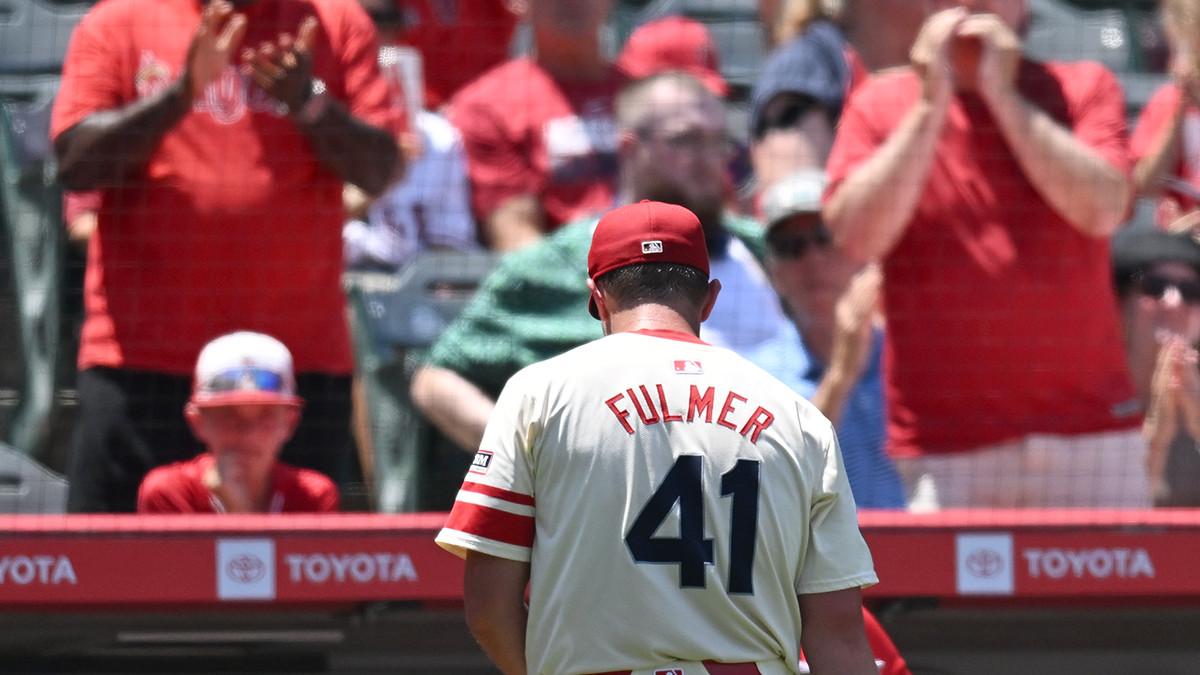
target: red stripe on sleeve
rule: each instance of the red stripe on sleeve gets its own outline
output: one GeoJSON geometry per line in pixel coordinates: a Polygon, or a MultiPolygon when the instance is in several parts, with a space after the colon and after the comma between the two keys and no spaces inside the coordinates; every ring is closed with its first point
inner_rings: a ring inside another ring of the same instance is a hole
{"type": "Polygon", "coordinates": [[[535,502],[532,496],[506,490],[477,482],[465,481],[461,487],[462,490],[500,499],[518,505],[533,507],[535,502]]]}
{"type": "Polygon", "coordinates": [[[446,528],[508,544],[530,548],[534,541],[535,523],[533,516],[518,515],[489,507],[460,501],[456,501],[446,521],[446,528]]]}

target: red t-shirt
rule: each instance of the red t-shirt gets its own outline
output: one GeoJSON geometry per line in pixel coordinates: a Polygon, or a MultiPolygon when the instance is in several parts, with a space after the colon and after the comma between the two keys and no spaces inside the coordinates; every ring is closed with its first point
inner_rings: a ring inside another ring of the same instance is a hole
{"type": "Polygon", "coordinates": [[[425,100],[428,109],[436,109],[446,102],[460,89],[478,76],[508,59],[518,17],[506,8],[503,0],[466,0],[455,2],[432,0],[395,0],[402,14],[403,28],[395,37],[397,43],[414,47],[422,54],[425,100]]]}
{"type": "MultiPolygon", "coordinates": [[[[1112,291],[1108,240],[1082,235],[1052,209],[1025,176],[980,98],[962,94],[953,101],[920,202],[900,241],[883,262],[885,277],[883,294],[888,326],[885,362],[889,452],[895,457],[962,451],[1035,433],[1077,434],[1138,427],[1140,416],[1126,364],[1116,301],[1112,291]]],[[[1017,83],[1022,94],[1122,172],[1130,171],[1122,94],[1114,76],[1097,63],[1041,64],[1023,62],[1017,83]]],[[[872,78],[858,89],[844,112],[829,163],[830,194],[889,137],[920,96],[920,83],[910,71],[872,78]]]]}
{"type": "Polygon", "coordinates": [[[536,195],[545,211],[550,231],[569,221],[610,210],[613,203],[616,175],[616,127],[613,115],[613,99],[627,78],[613,67],[605,79],[582,82],[559,82],[533,61],[523,58],[507,62],[480,77],[451,99],[449,119],[462,133],[472,187],[473,204],[477,219],[483,223],[500,204],[517,195],[536,195]]]}
{"type": "MultiPolygon", "coordinates": [[[[298,370],[349,374],[352,363],[341,285],[342,181],[318,162],[314,150],[278,104],[240,73],[236,63],[194,103],[191,112],[167,134],[143,171],[117,188],[106,189],[98,214],[99,228],[90,242],[85,283],[85,317],[78,366],[114,366],[180,374],[190,374],[196,354],[210,338],[236,330],[256,330],[275,336],[290,347],[298,370]]],[[[179,76],[202,6],[198,0],[103,0],[81,21],[72,38],[52,116],[51,133],[53,138],[95,112],[117,109],[157,92],[179,76]]],[[[405,127],[402,112],[391,108],[388,84],[379,76],[374,26],[354,0],[269,0],[239,9],[249,18],[243,46],[275,40],[280,32],[295,32],[304,18],[315,13],[321,24],[313,48],[313,75],[325,81],[329,93],[361,120],[399,134],[405,127]]]]}
{"type": "MultiPolygon", "coordinates": [[[[207,452],[190,460],[177,462],[152,469],[143,480],[139,488],[137,506],[137,513],[171,513],[184,514],[207,513],[224,513],[225,509],[218,497],[207,488],[202,477],[214,466],[215,457],[207,452]]],[[[339,493],[333,481],[320,472],[296,467],[277,461],[272,473],[272,494],[268,513],[293,513],[336,512],[339,508],[339,493]]]]}
{"type": "MultiPolygon", "coordinates": [[[[1142,111],[1130,140],[1131,155],[1136,163],[1151,153],[1171,123],[1180,103],[1181,91],[1175,83],[1168,83],[1155,92],[1142,111]]],[[[1200,190],[1200,110],[1190,104],[1185,112],[1184,128],[1178,160],[1170,174],[1195,186],[1195,190],[1200,190]]],[[[1200,204],[1190,196],[1174,190],[1166,190],[1166,198],[1174,200],[1183,212],[1196,209],[1200,204]]],[[[1169,225],[1160,218],[1159,226],[1169,225]]]]}

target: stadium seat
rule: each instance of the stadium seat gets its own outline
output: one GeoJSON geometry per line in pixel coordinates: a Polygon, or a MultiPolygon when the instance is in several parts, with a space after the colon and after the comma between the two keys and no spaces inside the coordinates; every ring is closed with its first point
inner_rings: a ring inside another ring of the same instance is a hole
{"type": "Polygon", "coordinates": [[[61,219],[61,193],[54,181],[52,172],[23,169],[20,150],[5,107],[0,105],[0,250],[4,262],[0,269],[9,270],[19,341],[5,350],[4,358],[20,358],[21,381],[16,388],[18,401],[9,425],[8,440],[21,452],[37,457],[47,454],[53,431],[51,417],[55,404],[55,389],[59,361],[63,231],[61,219]]]}
{"type": "Polygon", "coordinates": [[[20,74],[29,75],[59,73],[70,37],[74,27],[94,3],[90,2],[50,2],[43,0],[0,0],[0,71],[8,75],[20,74]]]}
{"type": "Polygon", "coordinates": [[[17,450],[0,443],[0,514],[59,514],[66,513],[67,481],[17,450]]]}
{"type": "Polygon", "coordinates": [[[48,138],[51,107],[59,86],[64,57],[73,29],[95,2],[74,0],[0,0],[0,168],[3,185],[0,191],[0,271],[11,281],[12,329],[17,336],[2,358],[20,361],[15,366],[21,374],[14,387],[18,403],[9,425],[0,424],[0,438],[7,438],[21,452],[58,464],[65,454],[65,441],[70,435],[69,424],[61,424],[62,401],[73,400],[73,359],[59,356],[70,353],[75,339],[70,330],[74,316],[62,317],[61,312],[72,303],[63,294],[78,293],[78,289],[64,287],[65,264],[61,215],[61,192],[55,181],[55,162],[48,138]]]}
{"type": "Polygon", "coordinates": [[[454,447],[416,411],[409,394],[410,379],[426,349],[462,309],[497,260],[493,252],[430,251],[423,254],[398,273],[347,273],[346,284],[351,311],[356,365],[356,432],[361,454],[360,460],[377,512],[393,513],[446,508],[462,476],[458,466],[446,458],[470,459],[454,447]]]}

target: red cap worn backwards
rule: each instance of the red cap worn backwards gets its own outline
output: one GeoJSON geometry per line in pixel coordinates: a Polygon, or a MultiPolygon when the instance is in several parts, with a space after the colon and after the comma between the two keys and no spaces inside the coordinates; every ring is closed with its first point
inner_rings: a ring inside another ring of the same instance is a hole
{"type": "MultiPolygon", "coordinates": [[[[643,200],[614,210],[601,218],[594,231],[588,257],[588,275],[593,280],[612,270],[634,264],[653,262],[683,264],[699,269],[707,276],[709,272],[709,259],[703,229],[696,215],[686,208],[678,205],[643,200]]],[[[589,299],[589,310],[593,317],[599,318],[594,302],[589,299]]]]}

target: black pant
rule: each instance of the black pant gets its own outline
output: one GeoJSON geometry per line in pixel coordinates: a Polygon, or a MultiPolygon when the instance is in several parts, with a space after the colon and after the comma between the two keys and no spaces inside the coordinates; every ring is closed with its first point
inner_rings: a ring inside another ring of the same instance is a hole
{"type": "MultiPolygon", "coordinates": [[[[138,486],[147,472],[157,466],[190,458],[203,451],[184,418],[184,407],[191,395],[191,378],[154,372],[92,367],[78,374],[79,411],[68,469],[68,510],[72,512],[135,512],[138,486]]],[[[306,400],[300,426],[282,451],[282,461],[324,472],[343,487],[357,480],[357,457],[351,430],[351,377],[300,372],[297,376],[298,393],[306,400]]]]}

